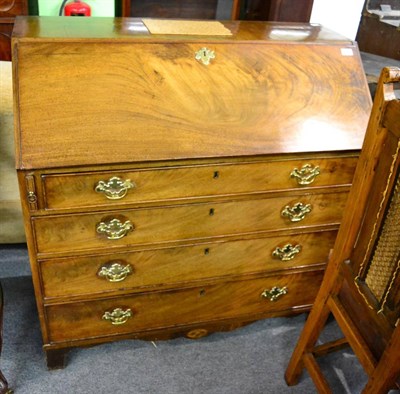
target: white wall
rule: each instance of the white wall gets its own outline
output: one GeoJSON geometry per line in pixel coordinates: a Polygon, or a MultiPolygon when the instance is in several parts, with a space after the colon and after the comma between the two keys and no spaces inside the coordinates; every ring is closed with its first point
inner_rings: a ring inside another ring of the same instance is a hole
{"type": "Polygon", "coordinates": [[[318,23],[351,39],[355,39],[361,17],[362,8],[365,0],[314,0],[314,3],[310,20],[313,23],[318,23]]]}

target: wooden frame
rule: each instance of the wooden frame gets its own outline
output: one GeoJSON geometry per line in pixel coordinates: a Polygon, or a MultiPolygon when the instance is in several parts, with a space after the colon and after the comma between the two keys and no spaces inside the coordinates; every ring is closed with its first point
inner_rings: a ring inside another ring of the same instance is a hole
{"type": "MultiPolygon", "coordinates": [[[[399,166],[400,136],[400,100],[396,99],[393,88],[395,83],[400,81],[400,68],[387,68],[382,71],[362,151],[355,175],[344,216],[333,251],[332,251],[322,285],[308,319],[287,368],[285,376],[288,385],[296,384],[304,366],[308,371],[320,393],[331,393],[330,388],[316,361],[317,356],[343,347],[346,343],[350,345],[369,377],[368,382],[363,392],[373,394],[384,393],[395,386],[400,373],[400,330],[398,305],[394,309],[395,316],[385,313],[382,305],[373,305],[371,299],[361,286],[357,273],[363,268],[357,257],[357,251],[363,243],[363,238],[369,234],[377,239],[377,228],[370,224],[374,219],[383,228],[385,220],[376,216],[368,215],[371,206],[376,194],[383,203],[388,204],[385,195],[387,190],[393,187],[395,174],[399,166]],[[331,312],[345,335],[344,339],[316,347],[315,344],[331,312]],[[386,172],[386,176],[382,176],[382,167],[386,172]],[[395,154],[388,154],[391,148],[395,154]],[[386,187],[384,193],[380,192],[386,187]]],[[[393,279],[398,273],[398,269],[393,272],[393,279]]]]}
{"type": "MultiPolygon", "coordinates": [[[[238,20],[240,15],[240,9],[241,3],[240,5],[240,0],[233,0],[231,15],[231,19],[234,20],[238,20]]],[[[122,16],[125,17],[130,17],[131,15],[131,0],[121,0],[122,4],[122,16]]]]}

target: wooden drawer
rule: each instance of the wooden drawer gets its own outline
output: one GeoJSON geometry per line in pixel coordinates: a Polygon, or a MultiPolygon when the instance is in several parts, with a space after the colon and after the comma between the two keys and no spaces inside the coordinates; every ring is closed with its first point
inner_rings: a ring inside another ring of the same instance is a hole
{"type": "Polygon", "coordinates": [[[322,279],[323,270],[298,274],[281,275],[258,279],[229,282],[208,286],[143,294],[139,295],[93,301],[47,306],[45,310],[48,324],[51,342],[71,341],[82,338],[90,338],[128,333],[143,330],[148,330],[238,317],[265,314],[277,311],[287,311],[296,306],[312,305],[322,279]],[[114,325],[109,321],[102,318],[106,312],[113,312],[116,308],[120,308],[124,311],[130,309],[132,315],[125,324],[114,325]],[[283,295],[273,302],[261,296],[265,289],[271,289],[275,286],[282,288],[287,287],[287,294],[283,295]]]}
{"type": "Polygon", "coordinates": [[[203,239],[234,234],[249,233],[328,224],[339,224],[347,197],[347,192],[335,193],[314,194],[264,199],[247,200],[223,203],[209,203],[146,209],[135,209],[102,213],[37,217],[32,219],[36,240],[37,250],[41,253],[74,252],[88,250],[105,250],[110,248],[131,245],[162,243],[183,240],[203,239]],[[293,222],[281,215],[285,207],[292,207],[301,202],[305,207],[309,204],[312,211],[306,214],[304,220],[293,222]],[[115,223],[130,224],[131,231],[119,239],[107,239],[108,236],[118,235],[118,230],[107,236],[99,233],[101,227],[111,226],[115,223]]]}
{"type": "Polygon", "coordinates": [[[205,244],[191,246],[89,257],[43,260],[40,264],[45,298],[64,297],[77,297],[119,291],[139,291],[143,288],[177,286],[185,283],[211,278],[287,269],[326,262],[329,251],[333,246],[337,231],[324,231],[319,233],[297,234],[277,237],[205,244]],[[278,256],[277,247],[282,249],[289,244],[293,246],[291,254],[288,250],[282,255],[278,256]],[[300,250],[297,254],[295,250],[300,250]]]}
{"type": "Polygon", "coordinates": [[[174,167],[166,167],[158,169],[151,169],[116,171],[76,174],[47,174],[42,176],[46,209],[66,209],[99,206],[107,206],[188,198],[201,197],[280,190],[304,187],[317,187],[333,185],[346,185],[351,184],[356,163],[358,157],[337,157],[333,158],[298,159],[294,160],[259,162],[240,164],[209,165],[174,167]],[[307,165],[311,165],[311,169],[319,168],[318,175],[309,179],[310,183],[302,184],[298,182],[307,182],[306,176],[300,180],[291,174],[296,168],[300,170],[307,165]],[[130,184],[125,183],[128,179],[130,184]]]}

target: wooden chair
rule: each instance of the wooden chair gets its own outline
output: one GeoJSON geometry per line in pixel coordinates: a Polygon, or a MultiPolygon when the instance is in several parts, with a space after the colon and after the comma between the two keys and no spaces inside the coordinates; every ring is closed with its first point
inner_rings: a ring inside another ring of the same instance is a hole
{"type": "Polygon", "coordinates": [[[317,356],[350,345],[369,378],[363,392],[374,394],[385,393],[393,388],[399,387],[400,361],[400,199],[400,100],[395,98],[395,89],[400,80],[400,68],[386,68],[382,70],[364,143],[342,222],[334,248],[331,253],[322,285],[287,368],[285,378],[288,385],[296,385],[305,366],[320,393],[331,393],[330,387],[316,360],[317,356]],[[314,346],[331,312],[345,337],[322,345],[314,346]]]}

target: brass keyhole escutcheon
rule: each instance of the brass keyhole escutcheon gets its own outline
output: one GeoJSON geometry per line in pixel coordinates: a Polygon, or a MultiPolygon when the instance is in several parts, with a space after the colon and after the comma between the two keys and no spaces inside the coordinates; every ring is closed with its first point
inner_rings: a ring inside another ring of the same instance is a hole
{"type": "Polygon", "coordinates": [[[211,60],[215,58],[215,52],[205,47],[203,47],[195,53],[195,59],[201,62],[205,65],[209,65],[211,60]]]}

